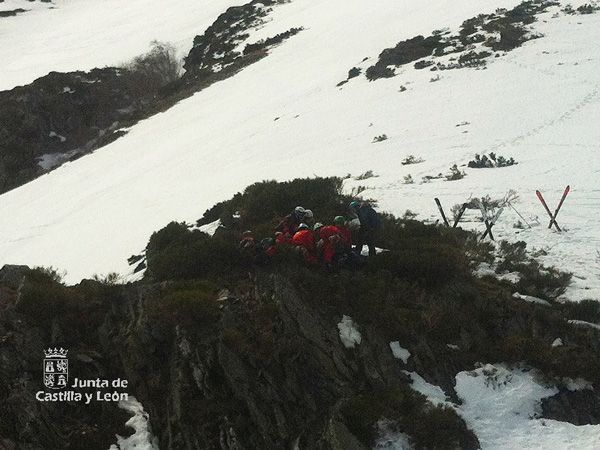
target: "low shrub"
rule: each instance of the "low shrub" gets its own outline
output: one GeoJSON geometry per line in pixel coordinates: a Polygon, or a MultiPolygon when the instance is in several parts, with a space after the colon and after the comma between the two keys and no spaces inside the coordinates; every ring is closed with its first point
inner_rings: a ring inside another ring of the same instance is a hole
{"type": "Polygon", "coordinates": [[[565,314],[569,319],[580,320],[595,323],[600,323],[600,303],[596,300],[591,300],[583,300],[579,302],[568,302],[564,304],[565,314]]]}
{"type": "Polygon", "coordinates": [[[220,317],[220,311],[216,300],[218,291],[215,285],[207,281],[194,281],[196,282],[176,283],[167,287],[161,294],[160,298],[156,302],[149,304],[149,317],[157,323],[170,329],[178,325],[199,330],[216,323],[220,317]]]}
{"type": "Polygon", "coordinates": [[[361,181],[364,180],[371,178],[374,178],[379,177],[371,170],[369,170],[355,177],[355,180],[361,181]]]}
{"type": "Polygon", "coordinates": [[[236,194],[232,199],[218,204],[206,211],[202,219],[198,220],[198,225],[203,225],[219,219],[226,228],[240,230],[251,229],[258,233],[257,227],[267,228],[270,236],[278,220],[291,212],[296,206],[301,205],[312,210],[317,219],[321,218],[325,221],[337,215],[345,213],[348,205],[352,198],[342,194],[342,178],[324,178],[298,179],[286,182],[264,181],[248,186],[243,193],[236,194]]]}
{"type": "Polygon", "coordinates": [[[382,78],[390,78],[395,76],[395,72],[393,68],[384,65],[379,63],[376,64],[366,69],[365,75],[369,81],[373,81],[382,78]]]}
{"type": "Polygon", "coordinates": [[[457,62],[463,67],[480,67],[485,65],[485,59],[491,56],[491,53],[486,51],[479,52],[473,51],[461,54],[457,62]]]}
{"type": "Polygon", "coordinates": [[[361,71],[361,69],[356,67],[354,67],[348,71],[348,80],[356,77],[360,75],[361,71]]]}
{"type": "Polygon", "coordinates": [[[392,388],[383,388],[373,389],[349,399],[343,404],[341,411],[349,430],[366,445],[372,447],[378,435],[378,422],[383,419],[389,421],[392,427],[409,435],[412,443],[416,449],[439,449],[478,448],[477,439],[453,409],[446,407],[436,407],[427,402],[422,395],[414,391],[407,385],[403,385],[392,388]]]}
{"type": "Polygon", "coordinates": [[[156,41],[153,41],[151,50],[147,53],[134,59],[130,64],[126,65],[126,73],[123,75],[130,80],[130,84],[145,93],[157,92],[163,87],[179,79],[182,68],[182,62],[177,56],[177,52],[175,48],[172,44],[156,41]]]}
{"type": "Polygon", "coordinates": [[[418,61],[414,64],[414,68],[418,70],[420,70],[431,66],[435,63],[433,61],[425,59],[418,61]]]}
{"type": "Polygon", "coordinates": [[[295,35],[304,29],[300,27],[301,28],[292,28],[287,31],[278,34],[272,37],[257,42],[252,44],[247,44],[243,52],[245,54],[261,51],[265,49],[273,46],[279,44],[290,37],[295,35]]]}
{"type": "Polygon", "coordinates": [[[507,159],[503,156],[497,156],[494,152],[490,152],[489,156],[476,154],[474,159],[468,162],[468,167],[473,168],[487,168],[506,167],[511,166],[517,164],[515,160],[511,157],[507,159]]]}
{"type": "Polygon", "coordinates": [[[468,272],[468,262],[462,250],[442,242],[420,241],[416,239],[405,242],[404,247],[377,254],[369,264],[368,270],[388,270],[400,278],[414,281],[423,286],[438,286],[460,277],[466,276],[468,272]]]}
{"type": "Polygon", "coordinates": [[[403,165],[407,165],[416,164],[424,162],[424,159],[419,157],[415,157],[414,155],[409,155],[401,161],[402,166],[403,165]]]}
{"type": "Polygon", "coordinates": [[[587,3],[576,8],[577,13],[584,15],[588,14],[592,14],[598,11],[600,11],[600,6],[587,3]]]}
{"type": "Polygon", "coordinates": [[[419,449],[469,449],[479,448],[478,441],[474,433],[468,429],[465,423],[458,415],[454,409],[443,406],[436,407],[430,406],[422,410],[421,413],[414,418],[408,431],[416,448],[419,449]]]}
{"type": "Polygon", "coordinates": [[[160,231],[153,233],[149,241],[146,252],[147,258],[147,270],[145,275],[156,280],[183,280],[197,278],[215,277],[232,275],[238,272],[243,264],[235,241],[224,238],[213,238],[197,230],[190,230],[187,225],[182,223],[172,222],[160,231]]]}
{"type": "Polygon", "coordinates": [[[521,274],[521,278],[516,284],[516,288],[521,293],[544,298],[553,299],[558,297],[565,292],[571,280],[572,274],[561,271],[553,267],[545,267],[527,254],[526,243],[522,241],[511,243],[502,241],[499,248],[500,260],[497,266],[497,272],[517,272],[521,274]]]}
{"type": "Polygon", "coordinates": [[[399,422],[407,422],[410,416],[423,408],[425,404],[425,399],[422,395],[415,392],[408,386],[386,389],[384,388],[372,389],[367,392],[357,395],[345,401],[341,409],[342,414],[349,429],[360,441],[369,446],[373,445],[378,435],[377,422],[382,418],[399,422]]]}
{"type": "Polygon", "coordinates": [[[447,181],[453,181],[463,179],[466,175],[464,171],[462,171],[458,168],[456,164],[455,164],[449,169],[450,171],[445,177],[447,181]]]}
{"type": "Polygon", "coordinates": [[[32,322],[47,329],[51,326],[53,319],[60,317],[66,312],[68,301],[72,295],[66,287],[60,283],[60,279],[55,269],[49,268],[37,268],[30,271],[26,277],[21,292],[21,296],[17,306],[18,311],[28,316],[32,322]]]}

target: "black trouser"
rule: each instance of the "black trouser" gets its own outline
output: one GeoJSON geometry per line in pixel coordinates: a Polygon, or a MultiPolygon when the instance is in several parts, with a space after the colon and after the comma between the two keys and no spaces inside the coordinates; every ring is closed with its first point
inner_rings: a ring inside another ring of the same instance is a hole
{"type": "Polygon", "coordinates": [[[355,249],[357,254],[361,254],[363,246],[366,244],[369,250],[369,256],[373,256],[376,254],[375,243],[374,245],[375,230],[361,227],[358,233],[358,237],[355,249]]]}

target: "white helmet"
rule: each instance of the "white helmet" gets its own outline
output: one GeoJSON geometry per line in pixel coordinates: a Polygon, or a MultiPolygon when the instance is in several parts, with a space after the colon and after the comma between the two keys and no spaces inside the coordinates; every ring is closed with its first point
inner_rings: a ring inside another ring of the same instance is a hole
{"type": "Polygon", "coordinates": [[[302,206],[297,206],[294,210],[294,212],[298,215],[304,215],[306,211],[302,206]]]}
{"type": "Polygon", "coordinates": [[[307,218],[313,218],[314,216],[312,210],[308,209],[306,209],[304,213],[304,217],[307,218]]]}

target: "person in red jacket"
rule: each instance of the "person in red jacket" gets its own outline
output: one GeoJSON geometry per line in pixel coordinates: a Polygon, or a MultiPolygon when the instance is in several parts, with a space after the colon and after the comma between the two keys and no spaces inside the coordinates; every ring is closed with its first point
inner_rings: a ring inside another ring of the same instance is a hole
{"type": "Polygon", "coordinates": [[[313,230],[310,229],[307,224],[301,223],[298,227],[298,231],[294,235],[292,239],[293,245],[298,248],[300,252],[303,256],[306,261],[312,264],[317,262],[317,257],[315,236],[313,230]]]}
{"type": "Polygon", "coordinates": [[[333,265],[337,252],[336,250],[341,241],[338,227],[334,225],[329,225],[327,226],[321,226],[318,230],[319,239],[320,239],[319,245],[322,249],[322,256],[326,265],[333,265]]]}
{"type": "Polygon", "coordinates": [[[275,231],[275,243],[279,246],[288,245],[292,243],[291,240],[291,236],[287,235],[282,232],[277,231],[276,233],[275,231]]]}

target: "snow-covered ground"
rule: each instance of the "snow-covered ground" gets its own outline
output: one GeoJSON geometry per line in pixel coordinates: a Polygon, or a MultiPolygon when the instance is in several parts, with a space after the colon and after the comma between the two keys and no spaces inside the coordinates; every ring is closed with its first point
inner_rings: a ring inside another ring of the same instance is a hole
{"type": "Polygon", "coordinates": [[[510,369],[500,365],[488,365],[471,372],[460,372],[456,378],[456,390],[463,403],[457,410],[477,436],[483,449],[531,449],[536,448],[548,450],[585,449],[600,448],[600,426],[596,425],[577,426],[570,423],[538,418],[540,401],[559,392],[555,387],[545,385],[536,379],[536,372],[520,369],[510,369]]]}
{"type": "MultiPolygon", "coordinates": [[[[483,450],[531,449],[558,450],[593,449],[600,448],[600,426],[596,425],[577,426],[567,422],[540,418],[542,399],[555,395],[559,391],[556,387],[545,384],[535,370],[524,368],[513,368],[500,364],[487,364],[473,371],[460,372],[456,377],[456,392],[462,403],[457,405],[448,400],[442,389],[429,383],[414,372],[405,372],[411,377],[413,389],[424,395],[432,404],[453,408],[465,421],[468,427],[475,432],[483,450]]],[[[574,380],[564,379],[563,384],[571,391],[591,388],[585,380],[574,380]]],[[[384,441],[393,443],[396,441],[388,433],[384,441]]],[[[400,443],[405,445],[397,448],[407,448],[404,440],[400,438],[400,443]]],[[[396,448],[391,444],[389,448],[396,448]]]]}
{"type": "MultiPolygon", "coordinates": [[[[128,135],[99,150],[0,197],[0,263],[50,265],[67,270],[67,281],[75,282],[94,273],[127,272],[126,257],[143,249],[151,233],[172,220],[194,221],[213,205],[256,181],[320,175],[357,175],[372,169],[378,177],[361,181],[347,180],[346,189],[366,186],[363,195],[379,199],[379,209],[399,214],[410,208],[421,219],[438,219],[433,197],[439,197],[447,210],[471,196],[500,197],[513,188],[521,198],[514,206],[534,227],[522,231],[512,227],[519,218],[512,209],[505,210],[494,230],[497,238],[526,240],[530,247],[547,250],[544,262],[576,273],[568,299],[600,298],[599,226],[600,200],[600,54],[596,45],[600,37],[600,14],[552,17],[555,7],[534,25],[545,36],[490,62],[486,70],[462,69],[441,72],[439,81],[430,82],[435,73],[406,66],[396,77],[369,82],[361,75],[340,88],[335,85],[346,77],[350,67],[374,63],[379,52],[401,40],[445,27],[455,31],[466,18],[518,4],[516,0],[407,1],[379,0],[376,7],[366,7],[363,0],[298,0],[276,7],[267,24],[251,33],[250,42],[301,26],[305,29],[271,51],[269,56],[227,80],[218,83],[164,112],[134,126],[128,135]],[[491,152],[518,160],[517,166],[494,169],[467,169],[463,180],[420,183],[422,176],[446,173],[452,164],[466,164],[475,154],[491,152]],[[553,209],[567,183],[573,188],[557,220],[566,232],[547,230],[548,219],[534,193],[539,187],[553,209]],[[426,160],[422,164],[403,166],[399,161],[411,154],[426,160]],[[383,142],[371,143],[381,133],[389,137],[383,142]],[[408,173],[416,183],[402,183],[408,173]]],[[[119,14],[105,16],[119,23],[109,25],[91,20],[115,1],[107,0],[87,9],[79,1],[67,2],[56,10],[37,11],[0,21],[0,49],[12,81],[2,81],[6,86],[31,78],[31,70],[87,68],[134,56],[153,38],[176,40],[203,30],[228,2],[178,1],[179,14],[188,6],[192,10],[175,18],[174,12],[139,0],[120,2],[119,14]],[[47,26],[56,36],[36,46],[36,32],[52,14],[65,14],[64,25],[47,26]],[[63,33],[72,42],[61,41],[63,33]]],[[[467,215],[464,226],[484,230],[474,215],[467,215]]]]}
{"type": "Polygon", "coordinates": [[[112,445],[109,450],[158,450],[158,438],[152,434],[149,422],[149,415],[144,409],[142,404],[132,395],[126,400],[119,402],[119,407],[131,413],[132,417],[126,422],[126,426],[133,429],[134,433],[127,437],[116,435],[117,443],[112,445]]]}
{"type": "Polygon", "coordinates": [[[2,63],[0,74],[0,90],[10,89],[16,86],[27,84],[51,71],[87,70],[108,65],[120,65],[149,50],[152,40],[171,42],[184,56],[192,46],[193,37],[204,32],[217,16],[230,6],[244,4],[245,0],[179,0],[172,2],[163,2],[151,0],[54,0],[50,3],[25,0],[5,0],[0,6],[0,11],[22,9],[27,11],[12,17],[0,18],[0,59],[2,63]]]}

